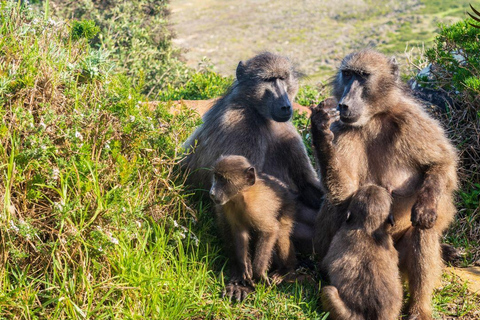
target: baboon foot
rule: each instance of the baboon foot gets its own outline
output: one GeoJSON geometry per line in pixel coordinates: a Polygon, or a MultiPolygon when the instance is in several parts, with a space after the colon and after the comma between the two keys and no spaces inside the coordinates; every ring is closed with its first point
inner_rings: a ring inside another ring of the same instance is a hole
{"type": "Polygon", "coordinates": [[[230,301],[235,302],[240,302],[244,300],[248,295],[249,294],[255,290],[253,285],[247,284],[247,283],[243,281],[244,282],[231,282],[227,284],[223,292],[222,293],[222,298],[223,298],[227,297],[230,301]]]}
{"type": "Polygon", "coordinates": [[[463,253],[458,249],[451,245],[447,244],[443,244],[441,245],[442,253],[442,258],[445,263],[449,263],[455,265],[459,264],[463,257],[463,253]]]}

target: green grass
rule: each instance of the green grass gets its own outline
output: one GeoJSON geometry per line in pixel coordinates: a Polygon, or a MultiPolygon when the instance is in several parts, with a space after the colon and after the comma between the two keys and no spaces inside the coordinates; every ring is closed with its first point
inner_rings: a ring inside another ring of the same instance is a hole
{"type": "MultiPolygon", "coordinates": [[[[49,20],[48,14],[39,15],[28,7],[21,7],[15,2],[0,1],[0,319],[278,319],[326,319],[318,300],[318,284],[286,284],[276,287],[258,287],[257,292],[242,303],[233,305],[219,297],[228,275],[227,262],[216,230],[211,207],[185,191],[178,165],[182,152],[180,145],[200,121],[196,113],[185,108],[171,115],[168,102],[161,102],[153,108],[144,94],[142,82],[119,71],[106,51],[91,46],[91,38],[96,30],[92,24],[49,20]]],[[[212,98],[221,94],[232,82],[207,70],[193,74],[183,86],[166,85],[161,94],[162,100],[212,98]]],[[[448,282],[456,291],[447,287],[436,295],[436,309],[444,313],[444,305],[464,294],[453,280],[448,282]]],[[[320,88],[303,86],[297,100],[304,105],[314,104],[323,97],[320,88]]],[[[295,113],[294,121],[309,147],[308,118],[295,113]]],[[[478,300],[467,298],[462,312],[479,308],[478,300]]]]}

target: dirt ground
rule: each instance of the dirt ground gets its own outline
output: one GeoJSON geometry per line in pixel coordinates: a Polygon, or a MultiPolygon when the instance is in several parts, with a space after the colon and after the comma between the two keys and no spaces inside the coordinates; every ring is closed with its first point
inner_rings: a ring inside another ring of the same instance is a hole
{"type": "Polygon", "coordinates": [[[417,13],[424,7],[419,0],[392,1],[352,0],[247,0],[243,1],[223,0],[171,0],[171,6],[174,29],[177,34],[174,44],[187,50],[184,56],[190,66],[197,67],[203,63],[212,64],[215,71],[228,76],[233,76],[238,62],[266,50],[275,52],[289,56],[301,72],[308,76],[309,82],[325,81],[345,55],[353,50],[366,47],[376,47],[384,52],[396,54],[402,60],[405,56],[405,48],[413,46],[421,47],[424,41],[430,43],[439,22],[450,22],[457,19],[444,14],[440,15],[427,15],[417,13]]]}

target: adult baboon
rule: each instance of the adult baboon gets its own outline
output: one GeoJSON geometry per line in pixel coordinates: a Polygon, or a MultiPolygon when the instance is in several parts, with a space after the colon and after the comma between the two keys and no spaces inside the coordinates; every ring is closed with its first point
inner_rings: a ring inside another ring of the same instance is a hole
{"type": "MultiPolygon", "coordinates": [[[[272,176],[256,171],[246,158],[242,156],[221,157],[215,165],[213,171],[213,182],[209,193],[216,206],[216,212],[219,225],[223,232],[227,246],[234,246],[229,251],[231,255],[231,279],[225,290],[226,295],[239,301],[243,300],[249,292],[253,290],[254,282],[261,280],[270,283],[267,274],[274,250],[276,254],[276,275],[281,276],[293,271],[296,263],[295,251],[290,239],[290,234],[293,228],[295,209],[295,197],[282,182],[272,176]],[[250,238],[253,238],[253,265],[250,258],[250,238]]],[[[277,282],[281,279],[277,277],[277,282]]]]}
{"type": "Polygon", "coordinates": [[[353,196],[347,211],[347,217],[333,238],[328,252],[323,261],[323,268],[328,271],[331,286],[327,286],[322,289],[322,299],[325,310],[330,312],[330,316],[334,319],[351,320],[368,320],[373,319],[396,320],[400,314],[403,292],[398,267],[398,253],[394,248],[392,239],[387,230],[394,225],[393,217],[390,213],[392,198],[385,188],[374,185],[366,185],[359,188],[353,196]]]}
{"type": "Polygon", "coordinates": [[[365,184],[374,184],[382,186],[391,192],[393,197],[392,208],[396,223],[390,232],[399,253],[401,271],[406,274],[409,284],[410,296],[408,311],[412,319],[432,319],[431,300],[433,289],[441,274],[440,236],[452,221],[455,213],[453,193],[457,185],[457,155],[438,122],[432,119],[415,100],[402,90],[396,61],[372,50],[365,50],[348,55],[342,62],[333,84],[334,95],[338,102],[329,98],[312,111],[312,137],[320,168],[322,183],[328,194],[317,218],[315,248],[321,259],[325,256],[333,236],[345,218],[345,209],[355,191],[365,184]]]}
{"type": "Polygon", "coordinates": [[[298,194],[297,211],[297,221],[294,232],[294,238],[302,242],[298,248],[311,252],[313,233],[312,225],[321,202],[322,192],[315,172],[309,160],[301,138],[290,120],[293,112],[291,104],[298,90],[298,86],[296,74],[289,60],[283,57],[268,52],[260,54],[244,63],[240,62],[236,71],[237,80],[230,89],[203,117],[204,122],[188,139],[184,145],[188,152],[183,162],[185,168],[190,171],[189,182],[195,186],[206,190],[210,190],[212,173],[210,168],[221,155],[243,155],[260,171],[273,176],[286,183],[288,187],[298,194]]]}

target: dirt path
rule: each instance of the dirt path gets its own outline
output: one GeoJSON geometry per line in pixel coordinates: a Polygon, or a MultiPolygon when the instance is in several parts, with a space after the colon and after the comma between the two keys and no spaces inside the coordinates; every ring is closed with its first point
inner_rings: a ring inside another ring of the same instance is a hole
{"type": "Polygon", "coordinates": [[[402,54],[408,43],[421,45],[423,41],[433,39],[437,21],[452,21],[447,16],[440,19],[434,16],[417,14],[423,7],[420,0],[392,1],[384,0],[379,1],[331,0],[247,0],[243,1],[223,0],[172,0],[171,5],[174,28],[177,34],[175,44],[189,50],[185,55],[189,65],[196,67],[204,56],[211,61],[216,71],[224,75],[233,75],[238,61],[249,58],[261,51],[268,50],[289,56],[303,73],[309,76],[311,81],[323,80],[330,75],[342,57],[352,50],[369,46],[378,47],[385,52],[402,54]]]}

